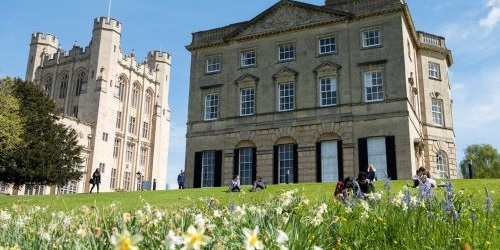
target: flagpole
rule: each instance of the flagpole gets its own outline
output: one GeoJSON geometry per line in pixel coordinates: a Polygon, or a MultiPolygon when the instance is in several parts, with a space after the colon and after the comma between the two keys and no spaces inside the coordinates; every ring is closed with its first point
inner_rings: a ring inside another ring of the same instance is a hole
{"type": "Polygon", "coordinates": [[[107,17],[108,21],[110,20],[110,16],[111,6],[111,1],[113,0],[109,0],[108,9],[108,13],[107,17]]]}

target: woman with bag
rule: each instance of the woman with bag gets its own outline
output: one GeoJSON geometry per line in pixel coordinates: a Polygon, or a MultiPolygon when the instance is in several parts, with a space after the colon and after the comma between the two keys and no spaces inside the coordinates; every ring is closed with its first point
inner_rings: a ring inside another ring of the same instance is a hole
{"type": "Polygon", "coordinates": [[[97,193],[99,193],[99,185],[101,181],[99,169],[96,169],[92,176],[91,180],[90,178],[90,184],[91,182],[92,186],[90,190],[90,192],[91,194],[93,190],[96,185],[97,185],[97,193]]]}

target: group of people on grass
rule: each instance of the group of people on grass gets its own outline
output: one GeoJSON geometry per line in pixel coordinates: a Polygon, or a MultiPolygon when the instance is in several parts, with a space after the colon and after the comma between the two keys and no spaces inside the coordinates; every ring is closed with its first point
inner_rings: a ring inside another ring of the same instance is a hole
{"type": "MultiPolygon", "coordinates": [[[[354,194],[362,198],[366,197],[366,194],[371,193],[375,191],[374,181],[377,181],[376,170],[373,164],[369,164],[366,172],[360,172],[355,180],[349,176],[342,181],[339,181],[335,187],[334,196],[343,200],[351,194],[354,194]]],[[[432,179],[429,171],[424,167],[420,167],[412,178],[414,183],[414,187],[427,188],[436,187],[436,180],[432,179]]],[[[240,179],[239,175],[234,175],[231,181],[227,192],[241,192],[241,187],[240,179]]],[[[252,192],[261,190],[266,188],[266,181],[260,176],[258,176],[254,182],[250,191],[252,192]]],[[[181,172],[178,176],[177,180],[179,185],[179,189],[184,189],[184,173],[181,169],[181,172]]],[[[100,176],[94,176],[94,179],[98,179],[100,183],[100,176]]],[[[99,174],[97,170],[95,171],[99,174]]]]}
{"type": "MultiPolygon", "coordinates": [[[[241,190],[240,183],[240,179],[239,175],[234,175],[233,179],[232,179],[229,187],[228,192],[240,192],[241,190]]],[[[257,178],[253,183],[252,189],[249,191],[253,192],[261,190],[266,188],[266,184],[264,179],[260,176],[257,176],[257,178]]]]}

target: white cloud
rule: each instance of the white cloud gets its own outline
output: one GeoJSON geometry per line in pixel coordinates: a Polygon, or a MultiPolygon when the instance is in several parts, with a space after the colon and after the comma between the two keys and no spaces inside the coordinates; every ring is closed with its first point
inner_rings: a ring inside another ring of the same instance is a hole
{"type": "Polygon", "coordinates": [[[484,18],[480,19],[479,23],[481,27],[490,28],[490,29],[495,27],[500,21],[500,0],[489,0],[486,6],[491,7],[491,8],[486,18],[484,18]]]}

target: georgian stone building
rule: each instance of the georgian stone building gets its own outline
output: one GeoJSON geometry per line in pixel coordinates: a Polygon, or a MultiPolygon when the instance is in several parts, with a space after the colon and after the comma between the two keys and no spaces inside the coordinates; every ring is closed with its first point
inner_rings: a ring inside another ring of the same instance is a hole
{"type": "Polygon", "coordinates": [[[289,0],[282,0],[250,20],[210,30],[193,33],[192,43],[186,47],[192,55],[187,132],[186,168],[186,187],[226,186],[233,174],[239,174],[243,184],[250,184],[257,175],[264,177],[268,183],[303,182],[331,182],[366,171],[368,163],[375,164],[378,178],[384,178],[385,172],[392,179],[409,179],[421,165],[428,167],[435,178],[443,178],[448,175],[456,179],[455,143],[452,116],[452,103],[448,70],[453,61],[443,37],[416,30],[407,5],[403,0],[326,0],[324,5],[320,6],[289,0]]]}
{"type": "MultiPolygon", "coordinates": [[[[57,107],[67,116],[74,117],[69,120],[65,118],[61,121],[76,129],[82,146],[84,146],[84,161],[85,177],[79,183],[70,183],[64,189],[46,188],[41,192],[30,192],[39,194],[64,193],[67,188],[76,193],[89,192],[89,181],[94,170],[99,169],[101,173],[100,191],[127,190],[140,190],[143,183],[160,190],[166,188],[167,157],[169,136],[170,116],[168,97],[171,56],[165,52],[155,51],[149,52],[145,62],[137,62],[134,53],[124,55],[120,46],[122,24],[118,20],[101,17],[94,20],[92,39],[87,47],[83,48],[75,43],[69,53],[61,49],[57,38],[50,34],[36,33],[32,35],[27,68],[26,80],[35,82],[55,100],[57,107]]],[[[31,194],[20,189],[20,194],[31,194]]]]}

